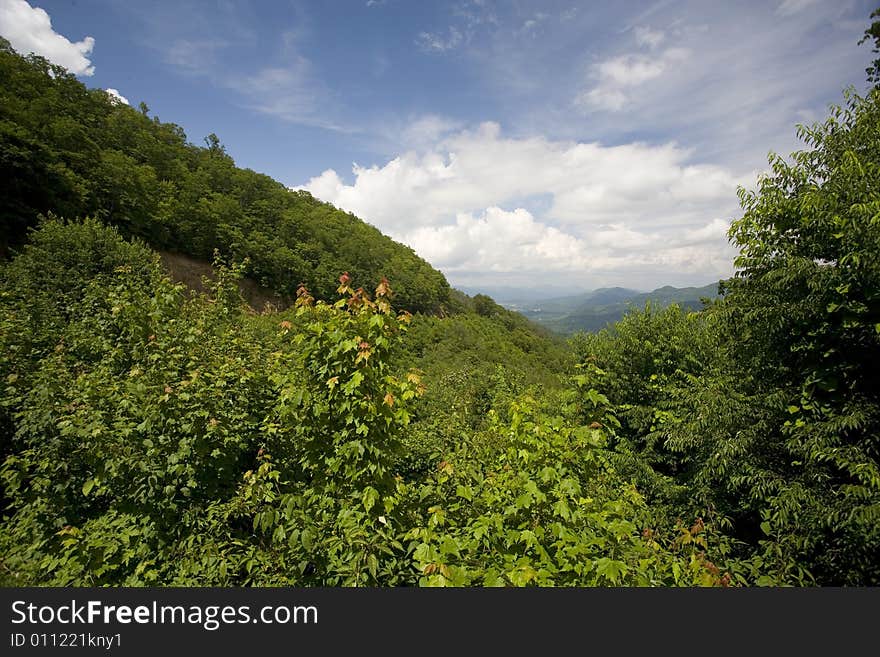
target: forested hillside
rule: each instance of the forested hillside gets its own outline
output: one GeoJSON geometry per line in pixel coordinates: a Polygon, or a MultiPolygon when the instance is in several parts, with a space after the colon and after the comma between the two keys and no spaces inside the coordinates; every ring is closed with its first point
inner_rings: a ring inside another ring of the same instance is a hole
{"type": "Polygon", "coordinates": [[[21,242],[42,212],[65,217],[91,216],[118,227],[124,236],[144,238],[153,248],[184,253],[210,262],[215,248],[238,261],[249,259],[248,276],[281,294],[292,297],[301,282],[322,298],[330,298],[339,272],[348,271],[357,285],[375,286],[383,275],[395,277],[399,304],[411,311],[438,311],[449,303],[449,287],[444,277],[408,248],[387,238],[370,225],[303,192],[293,192],[267,176],[236,167],[215,134],[207,136],[205,148],[189,144],[181,127],[152,117],[144,104],[136,111],[99,89],[88,89],[67,71],[36,56],[21,58],[0,37],[0,174],[5,183],[0,205],[0,253],[21,242]]]}
{"type": "Polygon", "coordinates": [[[414,253],[347,214],[253,172],[238,169],[213,136],[205,149],[188,144],[181,129],[119,104],[38,57],[21,58],[5,45],[0,53],[0,145],[4,241],[9,257],[0,268],[0,473],[3,489],[0,531],[0,582],[4,585],[639,586],[880,585],[880,285],[880,91],[849,95],[824,123],[798,129],[807,149],[788,160],[776,156],[755,190],[741,190],[742,216],[733,222],[737,275],[721,284],[721,296],[697,313],[681,307],[635,309],[610,328],[562,342],[483,295],[463,296],[414,253]],[[213,260],[215,276],[197,293],[168,277],[157,249],[213,260]],[[246,276],[296,300],[285,310],[251,308],[242,299],[239,281],[246,276]]]}

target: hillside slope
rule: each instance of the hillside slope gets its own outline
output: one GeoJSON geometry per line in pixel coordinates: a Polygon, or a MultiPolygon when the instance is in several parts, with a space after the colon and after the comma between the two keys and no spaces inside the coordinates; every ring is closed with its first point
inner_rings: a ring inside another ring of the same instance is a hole
{"type": "Polygon", "coordinates": [[[5,189],[0,201],[0,255],[20,245],[40,214],[52,212],[67,218],[91,216],[118,227],[124,235],[143,238],[151,247],[211,262],[215,249],[225,258],[249,259],[249,278],[283,296],[292,296],[302,282],[320,299],[334,296],[337,276],[347,270],[356,286],[374,287],[384,275],[393,282],[398,305],[414,312],[439,312],[449,304],[449,286],[444,276],[406,246],[393,241],[371,225],[302,191],[293,192],[268,176],[237,167],[215,135],[208,135],[202,148],[189,143],[182,127],[149,116],[149,109],[142,103],[139,111],[117,102],[101,89],[88,89],[65,70],[37,56],[22,57],[0,38],[0,173],[5,189]]]}

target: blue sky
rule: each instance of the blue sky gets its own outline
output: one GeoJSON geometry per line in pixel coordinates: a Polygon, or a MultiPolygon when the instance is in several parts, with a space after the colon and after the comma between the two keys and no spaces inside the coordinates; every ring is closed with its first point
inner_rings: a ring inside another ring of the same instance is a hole
{"type": "Polygon", "coordinates": [[[770,150],[786,154],[797,148],[794,124],[822,119],[849,84],[864,89],[864,69],[872,57],[868,45],[857,46],[873,6],[860,0],[593,2],[394,1],[308,2],[53,0],[0,0],[0,31],[19,50],[35,50],[74,71],[87,86],[115,89],[133,105],[145,100],[154,115],[182,126],[193,143],[214,131],[240,166],[252,168],[349,210],[417,250],[457,285],[488,289],[511,286],[587,289],[612,284],[647,290],[665,284],[703,284],[731,274],[733,253],[724,232],[737,213],[736,185],[753,186],[770,150]]]}

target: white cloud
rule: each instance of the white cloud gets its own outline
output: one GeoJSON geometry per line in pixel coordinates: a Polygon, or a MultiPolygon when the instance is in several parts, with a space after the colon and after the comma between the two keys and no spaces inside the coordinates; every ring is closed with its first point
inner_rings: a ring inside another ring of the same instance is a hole
{"type": "Polygon", "coordinates": [[[243,96],[245,106],[258,112],[291,122],[345,132],[346,128],[333,122],[322,110],[322,104],[327,104],[327,91],[313,73],[310,60],[300,56],[291,56],[285,66],[263,68],[249,75],[231,76],[223,80],[223,84],[239,93],[243,96]]]}
{"type": "Polygon", "coordinates": [[[453,132],[462,128],[462,124],[458,121],[434,114],[427,114],[415,118],[396,131],[394,135],[387,135],[392,138],[399,144],[403,144],[408,148],[422,148],[434,145],[453,132]]]}
{"type": "Polygon", "coordinates": [[[43,57],[55,64],[62,66],[75,75],[90,76],[94,74],[94,67],[89,58],[95,43],[94,37],[87,36],[80,42],[72,42],[53,30],[50,17],[45,10],[32,6],[24,0],[0,0],[0,34],[7,39],[15,50],[24,54],[34,53],[43,57]]]}
{"type": "Polygon", "coordinates": [[[549,13],[537,12],[529,18],[525,20],[517,32],[519,34],[526,34],[534,37],[537,28],[550,17],[549,13]]]}
{"type": "Polygon", "coordinates": [[[217,53],[231,44],[227,41],[220,39],[177,39],[170,45],[165,53],[165,59],[169,64],[191,73],[206,73],[216,66],[217,53]]]}
{"type": "Polygon", "coordinates": [[[818,3],[820,0],[785,0],[777,7],[777,14],[784,16],[789,16],[800,12],[818,3]]]}
{"type": "Polygon", "coordinates": [[[717,218],[702,227],[686,230],[683,234],[683,243],[688,244],[700,244],[712,242],[716,242],[727,234],[730,227],[730,222],[717,218]]]}
{"type": "Polygon", "coordinates": [[[576,103],[581,106],[588,106],[602,110],[613,111],[621,110],[627,103],[629,97],[621,90],[600,85],[579,96],[576,103]]]}
{"type": "Polygon", "coordinates": [[[125,105],[129,105],[130,104],[127,98],[121,95],[119,91],[113,88],[108,88],[104,90],[111,98],[115,102],[121,103],[125,105]]]}
{"type": "Polygon", "coordinates": [[[429,32],[420,32],[416,39],[416,45],[425,52],[443,52],[454,49],[462,43],[463,37],[462,33],[454,27],[448,28],[448,36],[429,32]]]}
{"type": "Polygon", "coordinates": [[[661,237],[655,233],[649,234],[634,230],[621,223],[602,225],[593,235],[591,244],[602,247],[631,250],[642,250],[657,244],[661,237]]]}
{"type": "Polygon", "coordinates": [[[350,132],[341,116],[339,99],[327,79],[304,52],[312,34],[306,11],[295,2],[288,7],[285,20],[273,25],[270,33],[258,29],[256,19],[259,15],[246,2],[219,2],[207,12],[203,3],[185,1],[169,5],[165,3],[127,3],[126,9],[144,29],[143,43],[153,49],[177,74],[202,80],[223,92],[232,104],[286,122],[335,131],[350,132]]]}
{"type": "Polygon", "coordinates": [[[738,212],[736,186],[755,182],[751,174],[737,175],[722,167],[690,162],[691,152],[672,144],[651,145],[638,142],[616,146],[533,137],[517,139],[503,136],[499,125],[486,122],[475,129],[455,131],[426,149],[406,151],[381,166],[353,166],[354,181],[348,185],[335,170],[329,169],[301,186],[317,197],[352,212],[410,246],[461,285],[477,277],[503,284],[513,271],[559,271],[586,284],[613,283],[645,288],[658,281],[708,281],[730,274],[733,253],[725,236],[728,220],[738,212]]]}
{"type": "MultiPolygon", "coordinates": [[[[603,41],[585,52],[577,65],[564,69],[568,73],[551,78],[535,91],[542,94],[541,103],[525,121],[506,119],[516,130],[536,128],[542,132],[575,137],[586,134],[614,141],[631,139],[633,134],[651,135],[653,139],[673,138],[698,148],[702,159],[749,169],[765,165],[768,150],[785,154],[802,147],[795,135],[794,123],[804,120],[805,109],[819,118],[826,116],[828,104],[841,102],[841,90],[850,84],[864,89],[864,70],[869,59],[868,48],[856,45],[868,22],[866,10],[858,10],[856,2],[796,2],[708,3],[695,0],[650,3],[651,12],[623,11],[619,38],[603,41]],[[685,49],[691,54],[664,67],[662,73],[633,87],[597,77],[600,64],[630,55],[658,57],[671,47],[685,49]],[[648,26],[653,30],[663,27],[664,40],[653,49],[643,38],[640,45],[638,26],[648,26]],[[559,110],[547,121],[548,98],[555,99],[559,110]],[[572,119],[572,109],[582,109],[582,115],[572,119]]],[[[529,53],[536,60],[542,53],[529,53]]]]}
{"type": "Polygon", "coordinates": [[[625,87],[636,86],[661,75],[667,66],[662,58],[656,58],[651,56],[631,54],[611,59],[602,63],[597,66],[597,72],[600,80],[625,87]]]}
{"type": "Polygon", "coordinates": [[[565,271],[574,266],[585,268],[589,265],[586,259],[587,245],[581,240],[560,230],[540,223],[526,210],[521,207],[509,212],[493,205],[487,208],[478,216],[468,213],[458,213],[453,224],[420,227],[410,233],[407,241],[417,252],[430,261],[443,263],[442,267],[448,274],[482,272],[502,273],[513,272],[544,272],[565,271]]]}
{"type": "Polygon", "coordinates": [[[632,53],[613,57],[594,66],[593,75],[598,81],[595,87],[582,93],[575,102],[582,107],[613,111],[623,109],[630,101],[629,90],[660,77],[672,67],[688,59],[690,52],[682,48],[669,48],[659,54],[632,53]]]}
{"type": "Polygon", "coordinates": [[[659,30],[653,30],[649,27],[645,26],[639,26],[635,28],[635,35],[638,46],[653,48],[658,47],[665,37],[664,32],[659,30]]]}
{"type": "Polygon", "coordinates": [[[199,39],[175,39],[164,54],[165,61],[187,75],[203,77],[216,86],[236,92],[242,105],[253,111],[285,121],[331,130],[346,132],[351,131],[329,117],[327,108],[333,105],[331,93],[315,71],[311,61],[296,50],[296,39],[300,37],[296,30],[287,30],[280,36],[284,54],[283,61],[277,65],[266,64],[250,70],[242,70],[238,62],[232,62],[229,57],[243,44],[221,38],[199,39]]]}

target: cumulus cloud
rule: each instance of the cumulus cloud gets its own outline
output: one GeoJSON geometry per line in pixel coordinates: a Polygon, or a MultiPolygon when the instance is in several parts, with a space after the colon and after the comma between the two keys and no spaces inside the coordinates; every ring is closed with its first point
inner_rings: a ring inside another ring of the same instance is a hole
{"type": "Polygon", "coordinates": [[[509,211],[494,206],[485,209],[477,216],[471,213],[459,213],[452,224],[416,228],[407,235],[407,241],[417,252],[430,261],[443,263],[442,269],[452,276],[460,272],[472,274],[476,272],[506,273],[513,272],[556,272],[569,270],[573,267],[586,268],[587,243],[556,228],[539,223],[526,209],[520,208],[509,211]]]}
{"type": "Polygon", "coordinates": [[[563,271],[586,282],[601,280],[643,286],[647,267],[653,282],[688,275],[690,280],[710,280],[730,273],[732,254],[725,235],[729,219],[737,212],[736,187],[753,183],[753,173],[737,174],[725,168],[690,161],[691,152],[672,143],[656,145],[640,143],[606,146],[596,142],[557,141],[542,137],[514,138],[504,136],[498,123],[485,123],[474,129],[455,131],[428,148],[404,152],[382,165],[352,167],[353,181],[349,184],[332,168],[299,187],[369,221],[391,236],[409,245],[456,281],[467,272],[470,280],[481,270],[489,277],[508,271],[563,271]]]}
{"type": "Polygon", "coordinates": [[[121,95],[119,91],[113,88],[108,88],[104,91],[111,97],[111,99],[115,102],[121,103],[125,105],[129,105],[130,104],[127,98],[121,95]]]}
{"type": "Polygon", "coordinates": [[[583,106],[587,106],[599,109],[611,111],[617,111],[622,109],[628,102],[628,97],[622,90],[600,85],[578,97],[577,104],[583,106]]]}
{"type": "MultiPolygon", "coordinates": [[[[644,84],[661,76],[672,67],[688,59],[690,52],[682,48],[669,48],[659,54],[631,53],[614,57],[599,63],[594,68],[594,76],[598,83],[591,89],[582,93],[575,102],[583,107],[614,111],[623,109],[630,100],[630,89],[644,84]]],[[[643,39],[653,38],[642,36],[643,39]]]]}
{"type": "Polygon", "coordinates": [[[716,218],[704,226],[684,231],[682,238],[682,243],[687,244],[699,244],[715,242],[725,236],[730,228],[730,223],[720,218],[716,218]]]}
{"type": "Polygon", "coordinates": [[[410,121],[393,136],[397,141],[410,147],[419,148],[435,144],[443,138],[462,127],[460,122],[441,116],[433,114],[426,114],[418,117],[410,121]]]}
{"type": "Polygon", "coordinates": [[[73,42],[53,30],[51,23],[51,19],[45,10],[32,6],[24,0],[0,0],[0,34],[8,40],[14,49],[23,54],[33,53],[44,57],[53,63],[62,66],[75,75],[90,76],[94,74],[94,67],[89,58],[95,43],[94,37],[87,36],[80,42],[73,42]]]}

